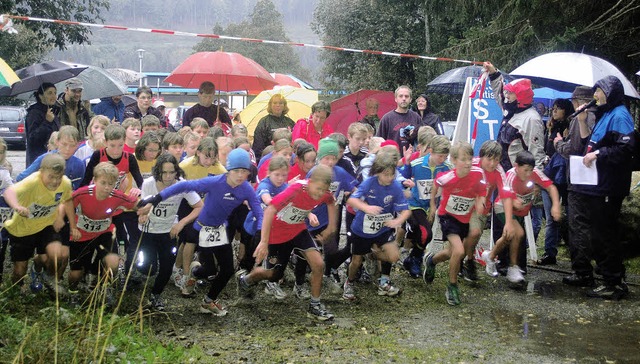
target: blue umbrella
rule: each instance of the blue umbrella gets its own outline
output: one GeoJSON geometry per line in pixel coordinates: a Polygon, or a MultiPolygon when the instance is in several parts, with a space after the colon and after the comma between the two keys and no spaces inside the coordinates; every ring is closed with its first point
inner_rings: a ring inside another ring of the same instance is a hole
{"type": "Polygon", "coordinates": [[[571,98],[572,92],[564,92],[552,89],[553,88],[544,87],[542,88],[538,88],[534,89],[534,99],[544,99],[548,100],[563,99],[567,99],[571,98]]]}

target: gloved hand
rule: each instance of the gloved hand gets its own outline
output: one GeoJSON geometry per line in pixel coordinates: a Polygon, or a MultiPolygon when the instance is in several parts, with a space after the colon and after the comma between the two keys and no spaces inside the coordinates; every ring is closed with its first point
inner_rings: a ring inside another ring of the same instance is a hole
{"type": "Polygon", "coordinates": [[[152,204],[154,207],[162,201],[162,196],[159,194],[155,194],[157,195],[148,196],[140,200],[138,204],[138,208],[142,208],[148,204],[152,204]]]}

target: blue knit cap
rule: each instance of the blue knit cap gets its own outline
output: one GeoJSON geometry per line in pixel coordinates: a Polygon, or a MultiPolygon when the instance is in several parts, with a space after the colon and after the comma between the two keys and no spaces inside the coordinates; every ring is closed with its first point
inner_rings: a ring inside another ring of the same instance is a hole
{"type": "Polygon", "coordinates": [[[229,153],[227,157],[226,168],[229,171],[235,169],[245,169],[250,170],[251,163],[249,153],[245,150],[241,148],[236,148],[229,153]]]}

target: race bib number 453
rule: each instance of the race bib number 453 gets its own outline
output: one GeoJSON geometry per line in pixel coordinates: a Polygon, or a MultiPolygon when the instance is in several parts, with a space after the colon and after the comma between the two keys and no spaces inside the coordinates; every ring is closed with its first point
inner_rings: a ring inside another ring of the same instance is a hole
{"type": "Polygon", "coordinates": [[[446,210],[449,213],[453,215],[464,215],[468,214],[471,210],[475,202],[475,198],[471,198],[453,195],[451,195],[447,201],[446,210]]]}
{"type": "Polygon", "coordinates": [[[203,226],[200,231],[199,236],[199,246],[207,248],[212,247],[225,245],[229,243],[227,237],[226,230],[224,224],[216,227],[207,226],[203,226]]]}

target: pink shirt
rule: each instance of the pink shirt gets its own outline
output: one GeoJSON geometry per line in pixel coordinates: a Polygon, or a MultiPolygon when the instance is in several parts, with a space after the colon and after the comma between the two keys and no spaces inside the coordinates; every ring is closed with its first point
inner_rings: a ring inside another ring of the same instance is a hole
{"type": "Polygon", "coordinates": [[[292,140],[294,141],[299,138],[305,139],[309,143],[313,145],[317,151],[318,147],[319,140],[326,137],[334,132],[331,126],[330,126],[325,122],[322,127],[322,131],[318,132],[315,128],[311,119],[303,119],[298,120],[295,125],[292,132],[292,140]]]}

